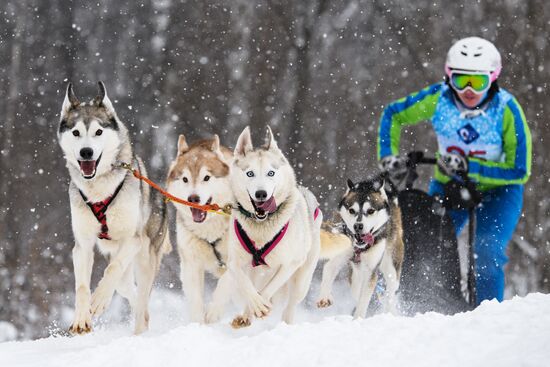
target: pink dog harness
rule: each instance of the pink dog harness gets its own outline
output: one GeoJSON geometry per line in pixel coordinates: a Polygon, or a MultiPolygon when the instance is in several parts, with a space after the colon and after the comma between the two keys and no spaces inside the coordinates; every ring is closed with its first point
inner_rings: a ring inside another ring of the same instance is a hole
{"type": "MultiPolygon", "coordinates": [[[[257,247],[255,242],[250,238],[239,222],[235,218],[234,223],[234,230],[241,245],[245,250],[247,252],[252,255],[252,266],[255,267],[261,265],[267,265],[265,258],[278,244],[283,238],[289,226],[289,222],[288,221],[274,237],[260,248],[257,247]]],[[[314,222],[322,211],[317,207],[314,212],[314,222]]]]}

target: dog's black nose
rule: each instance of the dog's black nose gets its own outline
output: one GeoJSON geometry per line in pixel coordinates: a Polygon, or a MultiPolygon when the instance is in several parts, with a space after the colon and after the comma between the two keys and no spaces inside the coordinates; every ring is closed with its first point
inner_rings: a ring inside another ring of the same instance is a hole
{"type": "Polygon", "coordinates": [[[264,190],[259,190],[255,192],[255,196],[258,201],[265,201],[267,198],[267,192],[264,190]]]}
{"type": "Polygon", "coordinates": [[[362,232],[364,227],[363,224],[364,223],[355,223],[354,225],[354,229],[355,233],[360,233],[362,232]]]}
{"type": "Polygon", "coordinates": [[[188,196],[188,201],[192,203],[198,203],[196,204],[200,203],[200,196],[199,196],[195,194],[188,196]]]}
{"type": "Polygon", "coordinates": [[[80,155],[82,159],[88,160],[92,159],[93,155],[93,149],[91,148],[85,147],[87,148],[82,148],[80,151],[80,155]]]}

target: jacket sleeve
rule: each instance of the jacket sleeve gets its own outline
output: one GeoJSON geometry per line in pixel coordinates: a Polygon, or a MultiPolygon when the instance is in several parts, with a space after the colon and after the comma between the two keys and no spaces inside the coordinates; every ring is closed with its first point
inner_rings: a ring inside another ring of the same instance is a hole
{"type": "Polygon", "coordinates": [[[377,154],[378,160],[389,155],[397,155],[399,152],[399,147],[401,127],[405,125],[412,125],[422,121],[430,119],[434,114],[437,102],[441,93],[442,83],[438,83],[428,87],[418,92],[398,100],[388,105],[383,112],[380,124],[377,142],[377,154]]]}
{"type": "Polygon", "coordinates": [[[516,99],[512,98],[507,104],[504,111],[503,120],[503,151],[505,155],[505,162],[494,162],[482,160],[475,158],[469,158],[469,176],[482,185],[495,186],[514,184],[524,184],[528,179],[531,172],[531,162],[532,144],[530,131],[522,109],[516,99]]]}

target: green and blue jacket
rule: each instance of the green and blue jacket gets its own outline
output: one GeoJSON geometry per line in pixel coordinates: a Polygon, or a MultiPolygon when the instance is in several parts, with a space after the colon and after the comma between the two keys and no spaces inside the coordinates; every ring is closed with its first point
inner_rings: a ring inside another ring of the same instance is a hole
{"type": "MultiPolygon", "coordinates": [[[[531,135],[523,111],[516,99],[504,89],[499,89],[481,110],[468,110],[459,107],[449,86],[445,83],[438,83],[394,102],[386,107],[381,118],[377,146],[378,159],[391,155],[399,154],[400,135],[402,126],[416,124],[425,120],[430,120],[437,137],[439,154],[458,153],[468,157],[469,165],[469,177],[476,181],[480,190],[486,190],[504,185],[525,183],[530,175],[531,169],[531,135]]],[[[435,179],[443,183],[450,179],[440,172],[436,166],[435,179]]]]}

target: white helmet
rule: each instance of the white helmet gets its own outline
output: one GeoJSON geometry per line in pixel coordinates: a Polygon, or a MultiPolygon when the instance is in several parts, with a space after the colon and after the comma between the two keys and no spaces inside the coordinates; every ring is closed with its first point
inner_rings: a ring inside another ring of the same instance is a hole
{"type": "Polygon", "coordinates": [[[486,72],[491,72],[491,82],[497,79],[501,71],[501,57],[499,52],[493,43],[478,37],[469,37],[457,41],[448,51],[445,67],[446,73],[450,78],[451,70],[454,69],[469,71],[486,72]]]}

